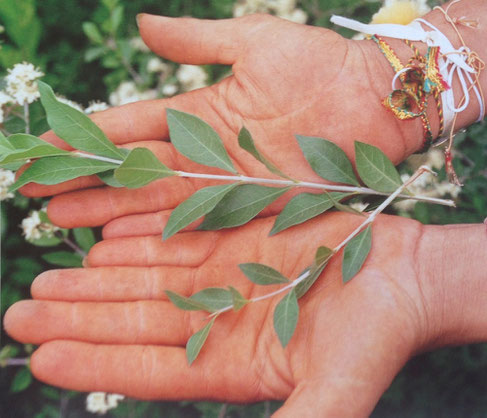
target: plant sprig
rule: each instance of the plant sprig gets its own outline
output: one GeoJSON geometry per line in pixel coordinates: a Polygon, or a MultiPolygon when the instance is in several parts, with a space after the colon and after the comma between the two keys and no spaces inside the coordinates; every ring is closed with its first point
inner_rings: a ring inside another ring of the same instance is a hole
{"type": "Polygon", "coordinates": [[[355,141],[356,169],[365,187],[355,175],[351,161],[337,145],[322,138],[297,136],[298,143],[309,165],[324,180],[340,184],[323,184],[294,179],[283,172],[258,149],[249,131],[243,126],[238,138],[240,147],[262,163],[269,171],[282,179],[249,177],[237,171],[217,132],[206,123],[193,115],[167,108],[167,120],[172,143],[178,152],[197,163],[227,171],[231,175],[197,173],[174,170],[161,163],[150,150],[143,148],[128,150],[116,147],[86,115],[57,100],[52,89],[46,84],[39,81],[39,89],[49,125],[57,135],[77,151],[67,151],[56,147],[36,137],[25,134],[12,135],[7,138],[0,136],[0,166],[20,165],[35,159],[11,187],[12,192],[30,182],[53,185],[82,176],[97,174],[108,186],[138,188],[160,179],[177,176],[222,181],[226,183],[200,189],[174,209],[163,232],[163,239],[168,239],[195,221],[204,217],[199,229],[210,230],[240,226],[248,222],[290,189],[297,187],[321,190],[317,194],[301,193],[291,199],[277,217],[269,235],[272,235],[313,218],[334,207],[342,211],[354,211],[342,201],[357,194],[388,196],[337,248],[318,247],[314,261],[298,278],[291,280],[269,266],[253,263],[246,263],[239,266],[243,274],[257,285],[283,284],[280,289],[259,297],[248,300],[235,288],[208,288],[188,297],[167,290],[167,296],[179,308],[187,310],[202,310],[210,313],[209,322],[187,342],[187,356],[190,364],[194,361],[202,348],[217,317],[227,311],[241,309],[249,303],[284,294],[274,313],[274,327],[283,347],[287,345],[295,330],[299,314],[298,299],[306,293],[324,270],[330,258],[345,247],[342,268],[343,282],[348,282],[359,272],[371,248],[371,223],[395,198],[400,197],[453,206],[453,201],[403,194],[408,185],[427,169],[422,168],[404,185],[395,167],[385,154],[376,147],[355,141]]]}

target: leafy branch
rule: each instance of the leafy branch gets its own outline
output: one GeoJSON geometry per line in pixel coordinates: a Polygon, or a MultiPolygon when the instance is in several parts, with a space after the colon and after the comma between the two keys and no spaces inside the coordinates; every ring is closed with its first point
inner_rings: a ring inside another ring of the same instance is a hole
{"type": "Polygon", "coordinates": [[[422,201],[454,206],[453,201],[410,195],[406,189],[426,168],[422,168],[404,185],[394,165],[377,147],[355,141],[355,165],[361,181],[356,177],[352,164],[344,152],[335,144],[323,138],[296,136],[299,146],[311,168],[324,180],[341,184],[323,184],[294,179],[281,171],[257,147],[250,133],[245,127],[241,129],[238,139],[240,147],[249,153],[280,179],[249,177],[237,171],[217,132],[202,120],[192,115],[167,108],[167,119],[172,143],[178,152],[196,163],[230,172],[231,175],[196,173],[174,170],[162,164],[150,150],[143,148],[128,150],[116,147],[86,115],[58,101],[50,87],[46,83],[38,82],[42,103],[46,111],[48,123],[55,133],[77,151],[67,151],[56,147],[32,135],[18,134],[7,137],[0,135],[0,167],[18,167],[35,159],[11,187],[12,192],[30,182],[53,185],[82,176],[95,174],[110,187],[138,188],[160,179],[176,176],[227,182],[200,189],[174,209],[163,232],[163,239],[167,239],[195,221],[204,217],[199,230],[214,230],[239,226],[248,222],[290,189],[297,187],[318,189],[321,193],[301,193],[290,200],[276,219],[270,236],[313,218],[334,207],[338,210],[356,212],[341,201],[358,194],[389,196],[374,211],[367,215],[361,225],[334,249],[319,246],[313,263],[293,282],[269,266],[254,263],[240,264],[240,269],[247,278],[257,285],[283,284],[280,289],[259,297],[248,300],[235,288],[207,288],[187,298],[167,290],[168,298],[181,309],[206,311],[210,313],[209,322],[188,340],[187,353],[189,364],[194,361],[202,348],[217,317],[228,310],[239,310],[249,303],[285,294],[274,310],[274,326],[283,348],[293,336],[299,314],[298,299],[306,293],[324,270],[330,258],[344,248],[342,268],[343,282],[348,282],[360,271],[371,247],[371,223],[396,198],[413,198],[422,201]]]}

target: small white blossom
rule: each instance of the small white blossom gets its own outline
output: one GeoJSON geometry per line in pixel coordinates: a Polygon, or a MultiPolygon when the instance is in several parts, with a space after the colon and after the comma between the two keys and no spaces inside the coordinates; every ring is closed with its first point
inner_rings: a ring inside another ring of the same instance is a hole
{"type": "Polygon", "coordinates": [[[349,205],[351,208],[359,212],[363,212],[369,205],[368,203],[364,203],[360,201],[359,201],[349,204],[349,205]]]}
{"type": "Polygon", "coordinates": [[[181,65],[176,73],[176,77],[181,84],[183,88],[183,90],[188,91],[193,90],[207,86],[207,80],[208,76],[206,72],[200,66],[192,65],[181,65]]]}
{"type": "Polygon", "coordinates": [[[377,13],[373,15],[371,23],[377,24],[388,23],[393,23],[406,25],[410,23],[415,19],[424,15],[431,10],[426,1],[427,0],[385,0],[384,4],[377,13]]]}
{"type": "Polygon", "coordinates": [[[107,110],[109,107],[110,106],[106,103],[105,102],[93,101],[94,102],[90,102],[89,105],[84,111],[86,114],[89,114],[101,111],[107,110]]]}
{"type": "Polygon", "coordinates": [[[167,84],[163,86],[162,91],[163,95],[167,96],[171,96],[177,93],[178,90],[178,86],[174,84],[167,84]]]}
{"type": "Polygon", "coordinates": [[[79,111],[83,112],[83,110],[82,106],[78,103],[68,99],[62,96],[56,96],[57,100],[79,111]]]}
{"type": "Polygon", "coordinates": [[[134,37],[129,40],[129,43],[132,48],[138,51],[148,53],[146,52],[150,52],[150,50],[144,42],[141,37],[134,37]]]}
{"type": "Polygon", "coordinates": [[[233,11],[233,16],[236,17],[257,13],[270,13],[282,18],[298,23],[306,23],[308,16],[304,11],[296,8],[297,0],[241,0],[235,3],[233,11]]]}
{"type": "Polygon", "coordinates": [[[15,175],[13,171],[2,169],[0,167],[0,201],[6,200],[14,197],[14,194],[8,191],[9,186],[12,185],[15,181],[15,175]]]}
{"type": "Polygon", "coordinates": [[[308,15],[301,9],[296,9],[288,13],[282,15],[278,15],[278,16],[296,23],[303,24],[305,24],[308,18],[308,15]]]}
{"type": "Polygon", "coordinates": [[[440,170],[444,165],[445,163],[445,159],[444,152],[437,148],[432,148],[426,153],[427,157],[426,162],[425,164],[431,167],[436,170],[440,170]]]}
{"type": "Polygon", "coordinates": [[[8,74],[5,78],[7,85],[6,91],[18,104],[23,105],[26,103],[33,103],[40,95],[38,89],[36,80],[44,75],[42,72],[31,63],[24,62],[13,65],[15,66],[8,70],[8,74]]]}
{"type": "Polygon", "coordinates": [[[114,92],[109,95],[109,101],[112,106],[118,106],[126,104],[135,102],[140,100],[144,100],[155,99],[157,96],[157,91],[153,90],[149,90],[142,92],[138,90],[134,82],[130,81],[122,82],[114,92]]]}
{"type": "MultiPolygon", "coordinates": [[[[46,222],[42,222],[40,215],[40,211],[31,211],[30,216],[22,220],[21,227],[26,240],[30,241],[37,240],[43,237],[52,237],[55,231],[59,230],[59,228],[50,223],[46,222]]],[[[45,208],[41,210],[45,212],[45,208]]]]}
{"type": "Polygon", "coordinates": [[[167,71],[169,67],[169,66],[160,59],[156,57],[153,57],[148,61],[147,66],[147,71],[151,73],[163,73],[167,71]]]}
{"type": "Polygon", "coordinates": [[[124,399],[124,395],[114,394],[108,394],[104,392],[92,392],[87,396],[86,401],[86,410],[89,412],[96,413],[101,415],[106,413],[108,410],[116,408],[118,406],[118,402],[124,399]]]}

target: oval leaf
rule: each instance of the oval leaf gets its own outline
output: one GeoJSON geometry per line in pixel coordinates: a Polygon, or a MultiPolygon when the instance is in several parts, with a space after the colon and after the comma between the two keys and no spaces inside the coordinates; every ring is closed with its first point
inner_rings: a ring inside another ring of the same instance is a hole
{"type": "Polygon", "coordinates": [[[238,311],[251,301],[248,301],[238,290],[231,286],[229,286],[229,289],[231,293],[232,298],[233,308],[234,311],[238,311]]]}
{"type": "Polygon", "coordinates": [[[342,268],[342,274],[343,282],[345,283],[352,279],[360,270],[367,257],[368,254],[371,248],[371,241],[372,237],[370,224],[366,229],[352,239],[345,247],[342,268]]]}
{"type": "Polygon", "coordinates": [[[143,148],[134,148],[128,155],[125,160],[114,172],[114,177],[119,183],[128,188],[137,188],[146,185],[155,180],[175,175],[176,173],[167,167],[157,159],[157,158],[149,149],[143,148]]]}
{"type": "Polygon", "coordinates": [[[92,246],[96,243],[96,240],[92,229],[87,227],[82,228],[77,228],[73,229],[73,233],[76,243],[86,252],[88,252],[92,246]]]}
{"type": "Polygon", "coordinates": [[[163,240],[167,239],[181,230],[196,220],[210,212],[223,198],[231,190],[238,185],[234,183],[225,185],[207,187],[199,190],[183,202],[173,210],[165,227],[163,233],[163,240]]]}
{"type": "Polygon", "coordinates": [[[240,270],[244,273],[247,278],[254,283],[261,285],[271,285],[276,284],[289,283],[289,280],[285,277],[279,272],[271,267],[266,265],[255,263],[245,263],[239,265],[240,270]]]}
{"type": "Polygon", "coordinates": [[[252,184],[239,185],[224,196],[224,197],[206,217],[198,229],[203,230],[212,230],[224,228],[228,228],[242,225],[251,220],[266,207],[287,191],[290,188],[281,188],[269,187],[252,184]]]}
{"type": "Polygon", "coordinates": [[[216,318],[213,318],[208,324],[192,336],[188,341],[186,348],[186,354],[189,365],[191,365],[200,353],[201,349],[206,341],[210,331],[214,323],[216,318]]]}
{"type": "Polygon", "coordinates": [[[320,246],[317,250],[315,254],[315,258],[313,268],[317,268],[326,263],[327,263],[330,258],[334,255],[334,251],[331,249],[325,246],[320,246]]]}
{"type": "Polygon", "coordinates": [[[179,152],[191,160],[204,165],[220,168],[233,173],[237,173],[225,149],[221,139],[214,129],[205,122],[193,115],[172,109],[166,109],[167,121],[169,128],[171,142],[179,152]]]}
{"type": "Polygon", "coordinates": [[[17,180],[8,190],[14,191],[26,184],[32,182],[40,184],[52,185],[83,176],[87,176],[112,169],[117,166],[115,164],[91,159],[72,156],[59,156],[55,157],[45,157],[34,162],[17,180]]]}
{"type": "Polygon", "coordinates": [[[271,162],[263,156],[257,148],[253,139],[249,131],[244,127],[240,131],[238,137],[238,142],[240,147],[251,154],[255,158],[260,162],[265,165],[268,170],[276,175],[287,179],[292,180],[290,177],[285,174],[280,170],[271,162]]]}
{"type": "Polygon", "coordinates": [[[293,288],[277,305],[274,312],[274,327],[283,348],[285,348],[294,333],[298,321],[299,313],[299,307],[295,290],[293,288]]]}
{"type": "Polygon", "coordinates": [[[318,175],[327,180],[335,182],[349,184],[358,186],[359,182],[356,178],[350,161],[342,149],[332,142],[321,138],[300,136],[296,136],[300,147],[306,159],[312,168],[318,175]]]}
{"type": "Polygon", "coordinates": [[[297,297],[300,298],[305,295],[312,286],[320,276],[327,264],[327,262],[323,262],[320,266],[316,267],[307,268],[310,272],[309,276],[298,284],[295,288],[297,297]]]}
{"type": "Polygon", "coordinates": [[[301,193],[290,200],[276,219],[271,231],[269,235],[274,235],[290,227],[304,222],[323,213],[334,206],[333,198],[337,202],[350,194],[343,193],[324,193],[320,194],[306,193],[301,193]]]}
{"type": "Polygon", "coordinates": [[[32,381],[32,375],[28,367],[24,367],[18,371],[15,375],[11,384],[10,389],[11,392],[16,393],[20,392],[28,388],[32,381]]]}
{"type": "Polygon", "coordinates": [[[232,305],[232,295],[230,291],[222,288],[212,287],[214,288],[207,288],[192,295],[190,298],[192,300],[202,304],[210,308],[212,312],[225,308],[232,305]]]}
{"type": "Polygon", "coordinates": [[[42,255],[42,259],[46,261],[51,264],[63,267],[82,267],[82,257],[78,254],[66,251],[57,251],[42,255]]]}
{"type": "Polygon", "coordinates": [[[402,182],[399,174],[393,164],[381,150],[374,146],[356,141],[355,142],[355,154],[357,170],[363,182],[369,187],[377,191],[386,193],[394,191],[401,186],[402,182]]]}
{"type": "Polygon", "coordinates": [[[197,310],[203,310],[209,312],[214,311],[209,307],[197,301],[190,298],[185,297],[169,290],[165,290],[166,294],[172,303],[177,307],[183,310],[190,310],[188,311],[197,310]]]}
{"type": "Polygon", "coordinates": [[[123,159],[124,155],[112,142],[110,142],[100,128],[87,116],[83,113],[57,100],[51,87],[41,81],[37,81],[41,97],[41,101],[47,115],[48,124],[59,137],[76,149],[94,154],[117,159],[123,159]]]}
{"type": "Polygon", "coordinates": [[[47,145],[39,145],[27,150],[19,150],[0,156],[0,165],[8,164],[18,162],[24,162],[28,160],[43,157],[59,156],[69,154],[69,152],[57,148],[46,144],[47,145]]]}

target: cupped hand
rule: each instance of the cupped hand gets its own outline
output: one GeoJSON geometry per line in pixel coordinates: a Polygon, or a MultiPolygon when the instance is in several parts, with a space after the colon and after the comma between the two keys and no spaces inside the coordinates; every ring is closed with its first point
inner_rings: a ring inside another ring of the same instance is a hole
{"type": "Polygon", "coordinates": [[[288,399],[275,416],[290,417],[367,417],[395,375],[413,353],[424,346],[428,337],[427,308],[417,277],[417,246],[423,230],[415,221],[387,216],[379,217],[374,225],[372,250],[361,271],[350,283],[343,285],[341,279],[341,253],[333,258],[318,281],[300,301],[300,316],[296,332],[284,350],[273,329],[273,309],[280,298],[273,298],[250,304],[238,312],[228,312],[218,318],[200,355],[191,366],[187,364],[184,347],[189,337],[204,325],[207,313],[182,311],[169,302],[163,290],[169,289],[188,296],[204,288],[234,286],[248,299],[275,290],[276,286],[255,286],[244,277],[236,265],[245,262],[260,262],[274,267],[294,279],[311,261],[318,245],[335,247],[364,219],[350,214],[332,213],[264,240],[272,225],[273,218],[257,219],[239,229],[214,232],[183,232],[163,242],[154,236],[106,240],[94,246],[87,259],[91,268],[49,271],[39,276],[32,285],[33,300],[18,302],[6,314],[4,323],[8,334],[22,342],[41,345],[30,360],[34,376],[47,383],[75,390],[115,392],[142,399],[209,399],[234,402],[252,402],[267,399],[288,399]]]}
{"type": "MultiPolygon", "coordinates": [[[[160,159],[174,169],[207,173],[207,168],[193,163],[178,154],[170,144],[165,109],[172,108],[194,114],[202,118],[218,131],[236,166],[242,174],[261,177],[270,176],[266,169],[238,146],[237,133],[244,124],[249,129],[261,151],[286,173],[298,179],[322,181],[306,163],[293,134],[322,137],[335,142],[352,158],[354,141],[359,140],[379,146],[394,162],[398,162],[420,147],[422,131],[419,123],[400,124],[381,104],[381,98],[388,94],[393,73],[388,64],[372,41],[349,41],[329,30],[297,24],[269,16],[257,15],[235,19],[214,21],[185,18],[174,19],[143,14],[139,19],[140,32],[147,45],[162,56],[180,63],[202,64],[215,63],[232,65],[233,74],[212,86],[166,99],[140,102],[119,107],[94,115],[93,119],[116,145],[127,147],[147,147],[152,149],[160,159]]],[[[49,208],[49,215],[54,222],[63,227],[102,225],[119,216],[137,213],[151,213],[171,209],[187,197],[197,188],[208,185],[207,181],[182,179],[156,182],[139,190],[92,188],[101,184],[94,178],[83,178],[55,186],[28,185],[22,191],[29,196],[48,195],[77,190],[54,198],[49,208]]],[[[50,132],[44,137],[60,145],[60,140],[50,132]]]]}

